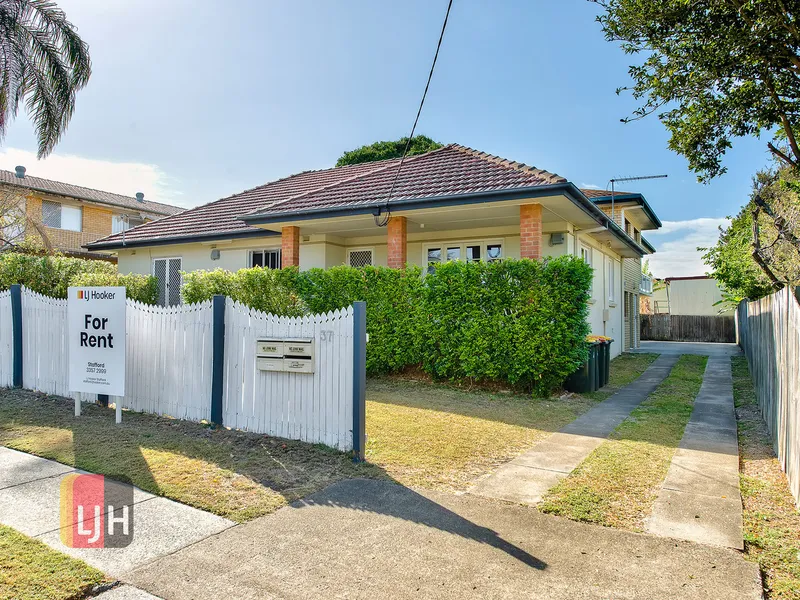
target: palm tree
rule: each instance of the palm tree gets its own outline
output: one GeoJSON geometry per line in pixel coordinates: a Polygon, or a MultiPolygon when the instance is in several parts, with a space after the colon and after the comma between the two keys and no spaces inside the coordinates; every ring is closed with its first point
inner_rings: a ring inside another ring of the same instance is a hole
{"type": "Polygon", "coordinates": [[[66,129],[74,110],[76,92],[85,86],[91,74],[91,63],[87,45],[77,34],[74,26],[66,19],[66,15],[50,0],[0,0],[0,141],[5,136],[9,122],[16,117],[22,100],[35,126],[38,140],[38,155],[40,159],[50,153],[66,129]]]}

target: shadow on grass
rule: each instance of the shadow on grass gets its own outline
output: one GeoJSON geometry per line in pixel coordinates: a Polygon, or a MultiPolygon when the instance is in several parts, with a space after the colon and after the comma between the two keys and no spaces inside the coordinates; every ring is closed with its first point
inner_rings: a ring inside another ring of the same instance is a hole
{"type": "Polygon", "coordinates": [[[504,540],[493,531],[475,524],[395,481],[380,467],[368,463],[356,464],[345,454],[322,446],[238,431],[213,430],[200,424],[125,411],[122,425],[114,424],[114,410],[84,404],[82,417],[74,417],[72,400],[21,390],[1,390],[0,395],[0,444],[61,462],[88,471],[125,479],[144,490],[241,522],[264,515],[340,480],[362,478],[381,479],[388,492],[376,500],[374,495],[356,493],[348,498],[328,498],[328,505],[364,510],[414,522],[496,548],[538,570],[547,566],[520,548],[504,540]]]}

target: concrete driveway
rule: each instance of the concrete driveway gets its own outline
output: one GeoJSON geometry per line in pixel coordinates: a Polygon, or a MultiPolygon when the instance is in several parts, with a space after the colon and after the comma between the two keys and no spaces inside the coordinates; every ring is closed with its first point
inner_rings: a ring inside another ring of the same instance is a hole
{"type": "Polygon", "coordinates": [[[758,568],[735,551],[587,525],[537,513],[535,509],[467,495],[418,492],[388,481],[346,480],[266,517],[229,529],[127,574],[126,581],[168,600],[278,598],[597,598],[672,598],[757,599],[761,596],[758,568]]]}

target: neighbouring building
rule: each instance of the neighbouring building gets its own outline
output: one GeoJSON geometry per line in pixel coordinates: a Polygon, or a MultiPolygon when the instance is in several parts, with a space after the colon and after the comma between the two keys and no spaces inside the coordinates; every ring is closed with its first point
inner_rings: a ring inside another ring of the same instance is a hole
{"type": "Polygon", "coordinates": [[[381,265],[399,269],[408,264],[426,267],[448,260],[491,261],[506,258],[541,258],[568,255],[580,256],[595,268],[589,309],[592,333],[614,337],[613,355],[637,344],[638,310],[626,300],[641,289],[641,266],[636,277],[624,261],[629,259],[639,266],[641,257],[654,251],[640,236],[640,231],[661,226],[640,195],[628,198],[619,219],[611,218],[603,204],[594,202],[574,184],[555,174],[454,144],[427,153],[407,158],[393,187],[400,160],[395,159],[300,173],[129,230],[86,244],[92,252],[115,252],[122,272],[152,273],[158,278],[161,304],[180,303],[181,271],[221,268],[232,270],[255,266],[312,268],[316,267],[381,265]]]}
{"type": "MultiPolygon", "coordinates": [[[[53,248],[69,255],[90,258],[114,258],[108,252],[87,252],[84,246],[100,238],[125,231],[139,225],[181,212],[182,208],[144,199],[144,194],[138,193],[132,197],[27,175],[25,167],[17,166],[14,172],[0,169],[0,190],[11,196],[12,201],[25,211],[30,219],[40,224],[53,248]]],[[[38,231],[27,225],[24,234],[30,236],[38,237],[38,231]]]]}
{"type": "Polygon", "coordinates": [[[678,277],[669,277],[657,280],[656,289],[652,296],[651,309],[653,314],[691,315],[696,316],[712,316],[722,314],[732,315],[735,309],[718,304],[723,300],[723,294],[718,282],[712,277],[705,275],[700,276],[678,277]]]}

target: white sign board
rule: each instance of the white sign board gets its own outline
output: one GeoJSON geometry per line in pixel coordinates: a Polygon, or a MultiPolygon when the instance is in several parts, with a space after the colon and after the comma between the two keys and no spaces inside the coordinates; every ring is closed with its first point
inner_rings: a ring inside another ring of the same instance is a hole
{"type": "Polygon", "coordinates": [[[126,287],[68,287],[68,321],[69,391],[124,396],[125,391],[126,335],[126,287]]]}

